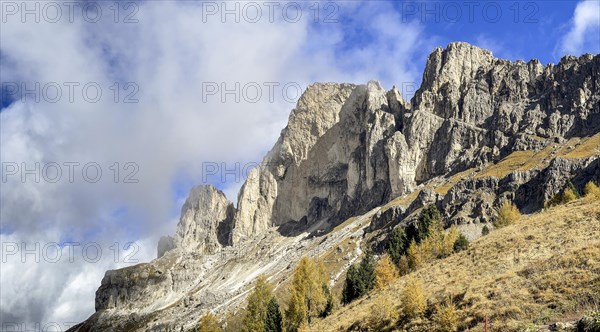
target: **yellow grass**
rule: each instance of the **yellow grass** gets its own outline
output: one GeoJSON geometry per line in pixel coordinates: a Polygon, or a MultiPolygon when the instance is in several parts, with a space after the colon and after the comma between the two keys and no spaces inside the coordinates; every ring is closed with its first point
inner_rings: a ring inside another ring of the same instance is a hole
{"type": "Polygon", "coordinates": [[[560,156],[567,158],[579,159],[588,157],[594,154],[600,153],[600,133],[590,137],[582,138],[574,138],[570,140],[567,143],[565,147],[563,147],[559,153],[560,156]],[[569,146],[573,146],[575,149],[569,149],[569,146]]]}
{"type": "Polygon", "coordinates": [[[381,211],[384,211],[389,208],[395,206],[406,206],[416,199],[421,191],[420,189],[412,192],[406,195],[403,195],[396,198],[389,202],[385,205],[382,207],[381,211]]]}
{"type": "Polygon", "coordinates": [[[512,172],[522,170],[528,170],[539,166],[545,158],[549,156],[553,148],[549,146],[540,151],[529,150],[525,151],[515,151],[505,158],[496,164],[488,166],[481,172],[476,175],[475,178],[479,178],[491,176],[500,178],[505,176],[512,172]]]}
{"type": "Polygon", "coordinates": [[[496,164],[488,166],[475,177],[478,178],[490,176],[503,177],[513,171],[526,170],[541,166],[543,162],[555,157],[559,157],[575,159],[580,159],[589,157],[600,152],[600,133],[593,136],[582,138],[573,138],[562,144],[551,144],[540,151],[529,150],[525,151],[515,151],[505,158],[496,164]]]}
{"type": "Polygon", "coordinates": [[[472,168],[459,173],[458,173],[454,175],[445,183],[440,186],[437,187],[433,190],[437,192],[444,195],[447,194],[451,187],[465,178],[468,177],[476,172],[476,168],[472,168]]]}
{"type": "MultiPolygon", "coordinates": [[[[399,279],[388,287],[340,308],[331,316],[312,324],[311,329],[317,331],[344,330],[353,324],[367,319],[371,305],[381,297],[391,300],[402,311],[402,304],[398,299],[409,278],[417,278],[423,282],[431,310],[446,302],[448,298],[453,298],[458,310],[460,328],[469,331],[482,331],[484,317],[488,317],[494,331],[517,331],[528,324],[545,324],[582,314],[586,310],[600,306],[600,204],[596,201],[581,199],[565,205],[558,206],[541,213],[523,217],[521,222],[499,229],[472,243],[469,249],[444,259],[425,264],[421,269],[399,279]]],[[[434,317],[423,319],[432,325],[434,317]]]]}

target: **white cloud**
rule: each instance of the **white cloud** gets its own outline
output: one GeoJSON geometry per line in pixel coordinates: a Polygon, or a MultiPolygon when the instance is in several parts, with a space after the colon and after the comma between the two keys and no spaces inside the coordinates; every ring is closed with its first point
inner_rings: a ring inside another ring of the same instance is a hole
{"type": "Polygon", "coordinates": [[[593,53],[600,53],[600,2],[596,0],[580,1],[576,7],[574,15],[571,22],[569,31],[564,37],[560,45],[560,49],[565,53],[575,55],[579,55],[586,52],[593,53]]]}
{"type": "MultiPolygon", "coordinates": [[[[350,23],[315,23],[308,13],[297,23],[288,23],[280,17],[272,23],[265,18],[256,23],[222,22],[214,17],[202,23],[202,6],[191,2],[151,1],[141,4],[134,24],[114,23],[111,18],[91,25],[80,18],[74,22],[38,23],[9,18],[1,30],[2,82],[78,83],[96,82],[102,87],[103,99],[96,103],[85,102],[78,89],[73,103],[68,102],[65,94],[58,103],[16,102],[0,113],[1,160],[33,167],[33,163],[97,162],[104,173],[98,183],[85,182],[78,172],[70,184],[64,165],[62,179],[55,183],[32,181],[30,175],[24,184],[16,174],[2,184],[1,198],[2,242],[57,242],[65,240],[106,243],[143,240],[144,260],[155,256],[155,241],[160,234],[172,234],[181,202],[173,194],[173,182],[201,183],[202,162],[212,161],[229,163],[259,161],[276,140],[295,104],[286,102],[277,88],[274,101],[268,102],[265,89],[258,103],[220,101],[218,96],[210,96],[206,103],[202,101],[202,82],[233,83],[295,82],[304,87],[315,80],[363,83],[370,79],[381,79],[387,87],[405,82],[418,82],[421,73],[412,61],[416,57],[423,59],[431,48],[418,25],[401,25],[398,17],[387,3],[340,2],[338,14],[350,19],[350,23]],[[113,103],[113,82],[121,82],[120,102],[124,97],[123,82],[135,82],[139,87],[137,104],[113,103]],[[125,162],[135,162],[139,167],[136,184],[121,183],[128,170],[122,169],[125,162]],[[366,39],[354,41],[347,24],[364,29],[366,39]],[[119,183],[114,183],[110,166],[120,162],[119,183]]],[[[81,261],[67,264],[38,264],[29,260],[24,264],[14,262],[2,263],[1,323],[7,319],[40,322],[81,320],[93,312],[94,293],[105,270],[118,266],[104,261],[91,265],[81,261]]],[[[222,184],[230,200],[241,183],[222,184]]],[[[104,8],[105,16],[114,13],[104,8]]]]}

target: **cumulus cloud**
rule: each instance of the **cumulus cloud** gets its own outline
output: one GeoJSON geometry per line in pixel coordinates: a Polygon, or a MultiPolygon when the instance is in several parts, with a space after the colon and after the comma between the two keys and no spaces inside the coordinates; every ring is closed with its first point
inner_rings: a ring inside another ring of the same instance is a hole
{"type": "MultiPolygon", "coordinates": [[[[243,16],[238,24],[230,15],[223,23],[220,14],[206,16],[206,6],[196,2],[152,1],[137,4],[136,23],[124,23],[123,18],[134,11],[121,3],[119,20],[115,23],[112,3],[102,3],[103,19],[93,24],[76,14],[73,21],[63,19],[55,23],[9,16],[1,29],[2,84],[23,83],[31,90],[37,81],[51,95],[54,83],[62,87],[62,97],[55,103],[29,99],[15,101],[0,112],[1,162],[19,168],[3,169],[6,180],[2,182],[0,239],[3,245],[7,243],[47,244],[57,242],[101,243],[106,255],[112,243],[136,242],[140,247],[140,262],[154,258],[157,236],[174,232],[182,199],[190,185],[202,182],[202,162],[246,163],[259,161],[275,141],[297,99],[291,88],[286,96],[281,89],[287,82],[303,88],[315,81],[329,81],[363,83],[371,79],[380,79],[388,89],[393,84],[409,83],[411,90],[417,87],[421,73],[412,60],[423,57],[431,48],[420,27],[414,24],[403,24],[389,4],[382,2],[341,2],[335,9],[334,22],[323,22],[331,8],[323,8],[316,19],[311,8],[303,8],[301,19],[294,23],[279,10],[271,21],[263,7],[263,18],[251,23],[243,16]],[[251,87],[256,83],[262,88],[260,99],[254,103],[251,89],[236,102],[231,94],[203,94],[203,88],[209,85],[233,89],[236,82],[251,87]],[[103,96],[96,102],[87,101],[81,88],[88,82],[100,87],[103,96]],[[97,182],[89,181],[82,172],[88,165],[91,175],[98,167],[103,173],[97,182]],[[56,169],[48,164],[60,166],[63,175],[56,181],[49,181],[56,169]],[[22,180],[23,167],[41,174],[40,182],[30,173],[22,180]],[[265,83],[278,82],[271,101],[265,83]],[[75,82],[73,101],[67,98],[68,82],[75,82]],[[66,163],[76,163],[72,181],[66,163]],[[128,97],[138,102],[124,103],[128,97]]],[[[27,258],[23,264],[17,253],[2,262],[1,276],[0,322],[78,322],[93,313],[94,295],[105,270],[128,265],[107,255],[92,265],[81,259],[66,263],[35,262],[27,258]]],[[[217,184],[233,200],[241,182],[228,180],[217,184]]]]}
{"type": "Polygon", "coordinates": [[[560,47],[561,51],[568,54],[579,55],[583,53],[600,53],[600,2],[595,0],[580,1],[576,7],[572,20],[570,23],[569,30],[561,42],[560,47]]]}

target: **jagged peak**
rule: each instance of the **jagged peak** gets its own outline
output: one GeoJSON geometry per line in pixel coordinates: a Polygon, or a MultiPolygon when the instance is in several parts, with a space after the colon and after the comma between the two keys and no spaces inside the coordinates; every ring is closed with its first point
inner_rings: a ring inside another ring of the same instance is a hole
{"type": "Polygon", "coordinates": [[[444,50],[440,47],[436,48],[428,57],[423,75],[422,84],[420,90],[439,86],[447,82],[459,83],[473,76],[477,69],[481,66],[489,64],[495,59],[491,51],[470,44],[465,42],[452,42],[444,50]]]}
{"type": "Polygon", "coordinates": [[[357,86],[349,83],[315,83],[308,86],[299,99],[296,106],[290,114],[287,125],[282,131],[278,142],[269,153],[269,159],[273,159],[287,165],[289,162],[298,163],[306,158],[309,150],[317,139],[321,136],[330,128],[339,121],[339,114],[341,107],[348,97],[357,86]]]}
{"type": "Polygon", "coordinates": [[[493,53],[491,51],[481,47],[471,44],[467,42],[457,41],[458,42],[453,42],[449,43],[445,49],[445,51],[450,51],[448,52],[457,51],[462,51],[467,50],[477,52],[486,53],[490,55],[491,56],[493,56],[493,53]]]}
{"type": "Polygon", "coordinates": [[[229,201],[224,193],[220,190],[212,185],[208,184],[202,184],[193,187],[190,192],[182,209],[187,208],[191,205],[198,205],[200,201],[207,200],[213,200],[215,196],[220,198],[218,199],[224,199],[227,201],[229,201]]]}
{"type": "Polygon", "coordinates": [[[181,214],[174,241],[177,247],[189,250],[199,250],[199,252],[214,252],[219,246],[223,246],[229,244],[229,234],[233,220],[232,220],[235,210],[232,203],[228,200],[223,192],[211,185],[197,185],[192,188],[185,202],[182,207],[181,214]]]}

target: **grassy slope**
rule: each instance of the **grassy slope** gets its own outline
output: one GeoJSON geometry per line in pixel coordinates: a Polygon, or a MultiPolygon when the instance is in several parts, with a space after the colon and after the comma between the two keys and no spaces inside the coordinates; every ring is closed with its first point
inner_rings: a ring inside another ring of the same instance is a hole
{"type": "MultiPolygon", "coordinates": [[[[535,214],[523,217],[519,223],[493,232],[472,243],[470,249],[445,259],[436,261],[408,276],[416,276],[424,282],[430,308],[451,296],[459,308],[461,326],[468,330],[482,331],[484,317],[488,315],[493,331],[517,330],[529,323],[542,324],[557,321],[573,319],[586,310],[600,306],[600,203],[583,199],[535,214]]],[[[357,321],[363,320],[369,315],[371,306],[382,297],[390,299],[400,310],[399,295],[408,277],[404,276],[384,290],[373,293],[347,306],[339,308],[332,316],[314,323],[310,330],[324,331],[345,329],[357,321]]]]}
{"type": "MultiPolygon", "coordinates": [[[[467,316],[462,319],[465,326],[473,325],[487,315],[491,318],[496,316],[510,326],[526,320],[519,310],[533,310],[539,313],[537,317],[530,313],[531,321],[538,321],[559,316],[558,310],[569,311],[562,309],[548,310],[541,305],[534,308],[520,308],[517,303],[511,309],[512,301],[505,301],[497,298],[503,294],[491,296],[491,292],[505,284],[502,280],[506,277],[495,272],[496,266],[490,265],[491,269],[487,271],[487,265],[498,259],[498,264],[511,264],[510,259],[521,261],[527,258],[527,253],[519,252],[527,249],[535,251],[542,234],[532,235],[533,239],[515,243],[497,244],[498,248],[489,248],[490,253],[478,251],[478,247],[490,239],[508,231],[501,230],[477,242],[469,252],[469,259],[474,260],[475,269],[470,265],[460,268],[462,262],[456,262],[464,253],[430,265],[417,272],[417,276],[423,274],[426,270],[435,269],[430,272],[450,275],[448,282],[439,276],[437,280],[426,282],[426,286],[433,291],[432,303],[438,302],[450,295],[456,298],[464,297],[463,301],[480,295],[491,299],[473,299],[472,308],[462,307],[461,311],[467,316]],[[471,284],[474,279],[473,288],[481,282],[487,292],[477,289],[454,290],[455,285],[471,284]],[[467,271],[480,271],[469,278],[463,274],[467,271]],[[445,271],[438,271],[440,264],[445,264],[445,271]],[[495,308],[495,313],[490,312],[490,308],[495,308]],[[440,293],[439,288],[448,290],[440,293]],[[482,260],[479,255],[488,256],[482,260]],[[497,315],[506,315],[505,319],[497,315]]],[[[590,137],[573,138],[563,144],[553,144],[540,151],[517,151],[495,164],[490,164],[480,169],[472,168],[456,174],[446,179],[439,179],[424,186],[445,195],[451,187],[466,178],[493,176],[502,177],[513,171],[542,167],[555,157],[572,158],[586,158],[598,153],[600,142],[600,133],[590,137]]],[[[357,301],[346,308],[341,308],[332,318],[317,322],[312,330],[319,331],[340,330],[367,316],[374,299],[385,295],[398,303],[399,290],[404,282],[402,278],[398,284],[382,294],[374,294],[368,298],[357,301]]],[[[319,258],[325,261],[327,270],[332,276],[340,273],[347,262],[343,257],[357,250],[356,246],[365,239],[346,238],[339,243],[340,251],[332,250],[319,254],[319,258]]],[[[411,193],[398,197],[381,207],[381,212],[394,205],[408,206],[417,196],[422,189],[417,189],[411,193]]],[[[236,331],[240,330],[243,311],[229,313],[225,319],[228,323],[227,331],[236,331]]],[[[275,292],[283,309],[288,296],[287,288],[289,281],[277,279],[279,285],[275,292]]],[[[345,271],[333,286],[334,294],[339,297],[345,276],[345,271]]],[[[354,223],[357,217],[353,217],[336,227],[331,233],[337,232],[354,223]]],[[[362,222],[351,226],[354,231],[366,225],[362,222]]],[[[525,217],[523,221],[538,218],[544,218],[537,215],[525,217]]],[[[545,213],[550,215],[554,210],[561,211],[564,207],[557,207],[545,213]]],[[[600,288],[596,280],[596,293],[600,293],[600,288]]],[[[512,230],[523,225],[507,227],[512,230]]],[[[600,225],[596,223],[596,237],[600,225]]],[[[501,273],[516,273],[507,270],[501,273]]],[[[600,298],[596,297],[596,301],[600,302],[600,298]]],[[[569,312],[579,310],[575,308],[569,312]]]]}
{"type": "Polygon", "coordinates": [[[487,177],[491,176],[501,178],[514,171],[527,170],[542,166],[550,162],[550,160],[557,157],[577,159],[589,157],[600,152],[600,133],[593,136],[581,138],[575,137],[561,144],[551,144],[545,148],[539,151],[530,150],[514,152],[496,164],[489,165],[480,170],[474,169],[470,169],[456,174],[449,178],[446,183],[434,188],[435,191],[442,194],[446,194],[450,188],[464,178],[472,177],[479,178],[487,177]]]}

